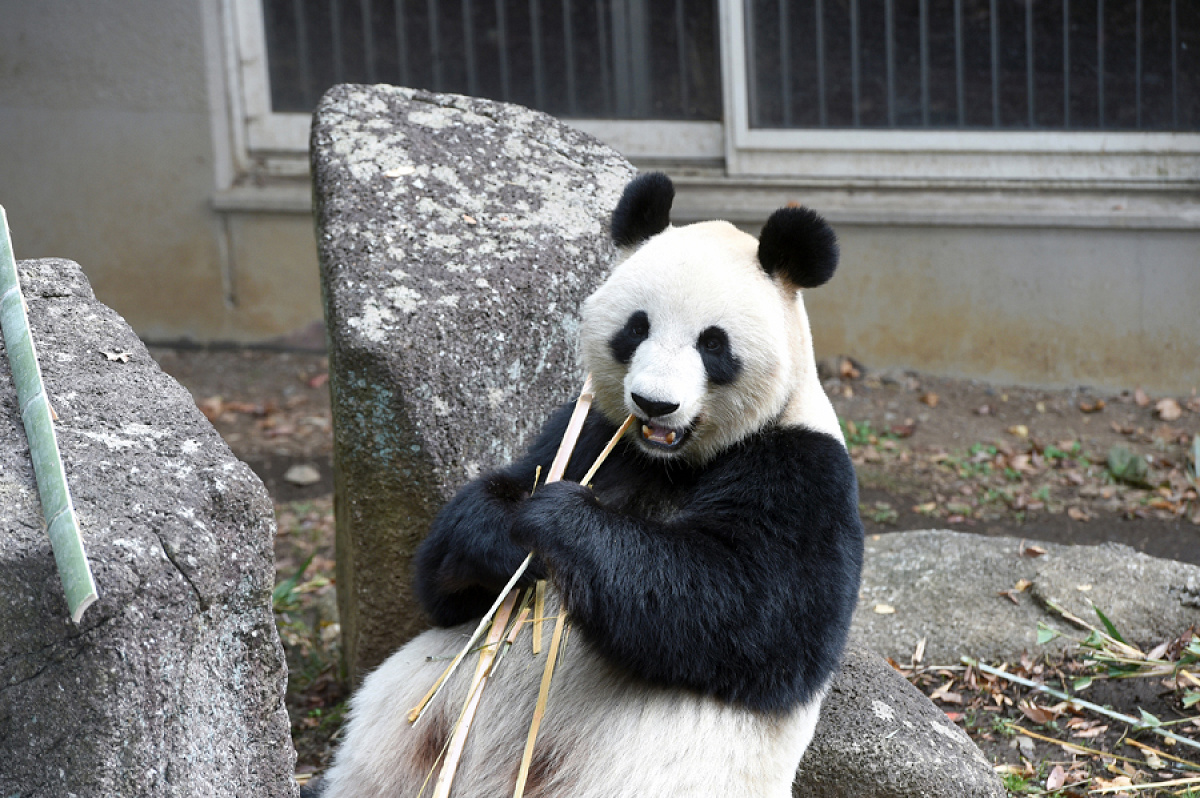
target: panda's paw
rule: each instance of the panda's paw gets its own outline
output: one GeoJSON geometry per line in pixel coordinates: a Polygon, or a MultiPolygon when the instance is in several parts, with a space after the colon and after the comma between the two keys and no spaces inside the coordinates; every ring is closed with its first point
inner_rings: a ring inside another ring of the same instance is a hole
{"type": "Polygon", "coordinates": [[[596,505],[591,489],[574,482],[560,481],[539,487],[532,496],[522,503],[514,518],[511,533],[512,540],[526,551],[547,552],[579,522],[580,515],[596,505]]]}

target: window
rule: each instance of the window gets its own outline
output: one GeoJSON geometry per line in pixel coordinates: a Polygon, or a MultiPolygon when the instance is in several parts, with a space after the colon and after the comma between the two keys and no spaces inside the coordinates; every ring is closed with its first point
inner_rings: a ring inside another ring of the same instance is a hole
{"type": "Polygon", "coordinates": [[[390,82],[519,102],[565,118],[637,159],[672,159],[720,168],[730,178],[836,182],[846,185],[1125,187],[1188,187],[1200,178],[1200,4],[1190,0],[223,0],[231,113],[241,126],[232,136],[262,173],[295,174],[303,170],[310,111],[325,88],[337,82],[390,82]]]}
{"type": "Polygon", "coordinates": [[[1200,4],[1184,0],[816,0],[752,0],[746,4],[746,39],[750,127],[755,128],[842,128],[1102,131],[1200,131],[1200,103],[1196,103],[1200,68],[1200,4]]]}

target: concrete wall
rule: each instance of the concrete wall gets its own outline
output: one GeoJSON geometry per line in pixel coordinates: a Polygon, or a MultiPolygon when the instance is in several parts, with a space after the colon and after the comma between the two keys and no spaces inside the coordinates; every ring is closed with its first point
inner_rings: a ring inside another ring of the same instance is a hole
{"type": "Polygon", "coordinates": [[[0,0],[0,202],[8,212],[17,258],[62,256],[82,263],[99,299],[120,312],[143,337],[151,339],[258,340],[283,335],[321,317],[312,223],[306,214],[218,214],[212,208],[216,176],[202,13],[214,0],[0,0]]]}
{"type": "Polygon", "coordinates": [[[807,301],[818,348],[828,354],[849,353],[872,367],[902,367],[1004,383],[1124,389],[1140,384],[1158,391],[1183,393],[1200,387],[1200,235],[1197,231],[884,226],[837,224],[842,244],[842,268],[830,284],[810,292],[807,301]]]}

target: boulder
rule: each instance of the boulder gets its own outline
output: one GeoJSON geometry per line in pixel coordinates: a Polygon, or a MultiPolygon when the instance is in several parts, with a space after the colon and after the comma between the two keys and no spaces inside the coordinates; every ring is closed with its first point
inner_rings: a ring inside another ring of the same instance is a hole
{"type": "Polygon", "coordinates": [[[135,334],[118,315],[97,301],[77,264],[66,260],[37,260],[17,264],[49,398],[57,414],[56,432],[99,595],[77,626],[70,621],[42,516],[6,353],[0,353],[0,795],[40,796],[295,796],[294,757],[283,700],[287,673],[271,609],[274,525],[271,504],[258,478],[234,457],[182,387],[159,369],[135,334]]]}
{"type": "Polygon", "coordinates": [[[321,101],[313,118],[312,153],[319,250],[329,344],[333,418],[339,612],[347,665],[357,678],[426,625],[410,589],[411,557],[437,509],[466,480],[513,458],[554,408],[573,397],[583,382],[574,358],[579,305],[605,275],[612,255],[606,222],[634,168],[609,148],[543,114],[498,102],[393,87],[344,85],[333,88],[321,101]]]}
{"type": "Polygon", "coordinates": [[[862,646],[862,641],[852,638],[823,707],[812,743],[802,759],[793,790],[796,798],[1002,798],[1006,793],[994,771],[972,740],[925,696],[882,659],[862,646]]]}
{"type": "Polygon", "coordinates": [[[993,662],[1014,660],[1023,652],[1057,653],[1088,635],[1050,608],[1055,605],[1097,628],[1104,628],[1093,607],[1099,608],[1129,642],[1146,648],[1176,637],[1190,626],[1200,624],[1200,566],[1150,557],[1124,545],[1074,546],[977,535],[945,530],[926,530],[870,536],[867,540],[863,582],[853,627],[867,648],[902,663],[908,662],[919,640],[925,639],[924,662],[934,664],[957,664],[963,654],[993,662]],[[1066,634],[1040,647],[1036,641],[1039,622],[1066,634]],[[877,606],[893,611],[881,615],[877,606]],[[1030,583],[1019,591],[1021,579],[1030,583]]]}

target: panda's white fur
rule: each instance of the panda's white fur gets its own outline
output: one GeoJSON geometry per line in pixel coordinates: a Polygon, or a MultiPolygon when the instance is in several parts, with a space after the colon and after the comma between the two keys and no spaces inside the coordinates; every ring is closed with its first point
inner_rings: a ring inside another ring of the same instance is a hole
{"type": "Polygon", "coordinates": [[[786,410],[789,424],[804,425],[842,439],[835,411],[820,385],[802,293],[769,277],[757,261],[758,241],[724,220],[668,228],[619,261],[609,279],[584,303],[581,327],[581,356],[594,377],[597,406],[615,423],[620,424],[629,413],[638,411],[630,397],[631,392],[681,404],[676,414],[662,420],[664,425],[682,427],[699,418],[688,457],[701,462],[743,439],[786,410]],[[703,328],[717,324],[729,333],[734,348],[742,355],[744,370],[735,385],[710,386],[694,342],[703,328]],[[638,309],[647,311],[664,334],[654,331],[628,366],[614,361],[608,351],[609,337],[638,309]]]}
{"type": "MultiPolygon", "coordinates": [[[[526,795],[583,798],[645,798],[653,796],[786,798],[791,795],[792,777],[813,734],[823,692],[808,703],[765,723],[761,715],[705,696],[646,684],[609,665],[579,634],[570,634],[553,676],[548,708],[540,730],[526,795]]],[[[409,643],[367,678],[351,702],[350,721],[334,765],[326,776],[326,798],[405,798],[420,794],[431,795],[437,775],[433,760],[465,702],[467,683],[475,665],[469,660],[415,728],[404,719],[446,667],[446,658],[455,655],[476,624],[469,623],[453,628],[428,631],[409,643]]],[[[511,796],[547,655],[533,656],[528,626],[484,689],[451,793],[461,797],[511,796]]],[[[551,595],[548,613],[557,611],[557,596],[551,595]]],[[[544,640],[548,647],[552,623],[546,622],[544,640]]]]}
{"type": "MultiPolygon", "coordinates": [[[[857,591],[862,546],[853,476],[834,412],[819,383],[800,286],[825,281],[837,256],[831,234],[815,214],[758,241],[724,221],[669,227],[666,216],[673,190],[664,176],[644,176],[630,186],[614,218],[614,237],[623,252],[609,279],[584,303],[580,355],[595,379],[595,404],[566,475],[577,481],[617,425],[632,411],[648,426],[628,434],[588,488],[566,482],[533,488],[534,465],[548,466],[566,423],[567,408],[557,414],[523,460],[467,486],[440,515],[418,556],[417,593],[440,627],[418,636],[369,675],[353,699],[343,741],[325,781],[325,798],[391,798],[432,794],[438,757],[464,704],[474,662],[467,661],[414,727],[405,717],[436,680],[529,547],[538,555],[532,571],[553,576],[547,615],[557,613],[564,598],[572,626],[553,680],[525,795],[582,798],[668,796],[783,798],[792,794],[792,777],[812,735],[845,636],[857,591]],[[774,251],[800,249],[828,268],[811,280],[810,266],[785,263],[774,251]],[[724,361],[705,361],[697,341],[719,329],[724,361]],[[619,338],[639,313],[649,322],[624,346],[619,338]],[[680,431],[682,444],[662,444],[667,429],[680,431]],[[651,417],[646,405],[673,410],[651,417]]],[[[486,683],[451,793],[464,798],[511,795],[547,656],[532,656],[528,625],[486,683]]]]}

